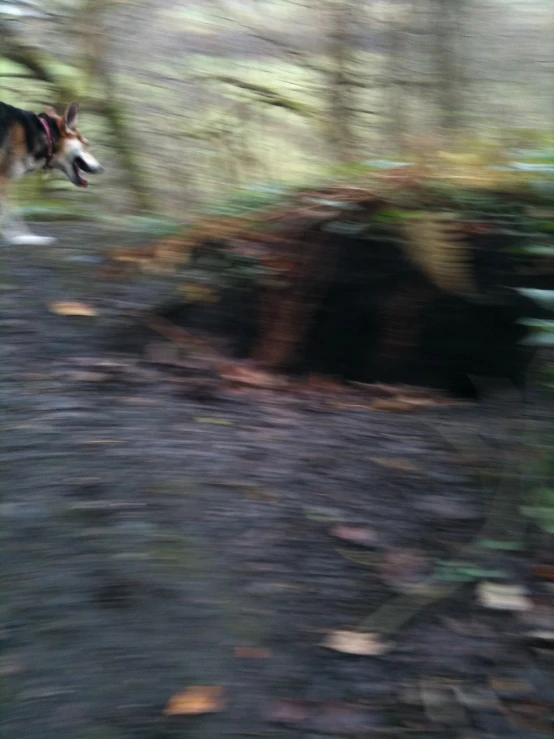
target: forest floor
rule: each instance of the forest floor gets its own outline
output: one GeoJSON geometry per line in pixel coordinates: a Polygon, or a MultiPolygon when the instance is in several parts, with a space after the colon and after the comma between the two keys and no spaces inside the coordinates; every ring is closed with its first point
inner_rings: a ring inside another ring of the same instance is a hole
{"type": "Polygon", "coordinates": [[[446,405],[405,414],[375,410],[353,391],[341,394],[297,386],[283,390],[219,387],[205,395],[185,392],[170,368],[151,362],[146,351],[119,351],[114,336],[129,323],[128,312],[159,300],[165,286],[161,277],[103,281],[94,262],[125,239],[90,226],[45,224],[38,232],[58,234],[58,244],[47,248],[5,248],[0,251],[0,394],[1,556],[0,705],[5,739],[201,739],[261,737],[522,737],[550,736],[554,703],[551,652],[534,648],[528,632],[552,627],[551,583],[535,580],[526,553],[466,547],[484,536],[486,489],[477,472],[502,467],[520,446],[523,424],[542,424],[540,409],[531,403],[523,420],[519,401],[446,405]],[[516,588],[526,586],[528,600],[505,609],[485,608],[477,598],[478,581],[503,578],[516,588]],[[334,631],[354,631],[386,602],[391,610],[365,626],[384,632],[380,639],[355,644],[349,634],[333,650],[322,644],[334,631]],[[451,594],[426,604],[426,577],[442,567],[451,594]],[[95,308],[96,317],[59,316],[49,308],[56,301],[79,301],[95,308]],[[168,701],[195,685],[222,689],[187,694],[167,712],[168,701]],[[348,650],[380,652],[373,655],[347,654],[348,650]]]}

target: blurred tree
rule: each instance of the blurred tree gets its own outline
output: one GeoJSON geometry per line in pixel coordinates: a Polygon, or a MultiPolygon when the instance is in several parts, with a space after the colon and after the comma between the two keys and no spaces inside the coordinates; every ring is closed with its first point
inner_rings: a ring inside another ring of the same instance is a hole
{"type": "MultiPolygon", "coordinates": [[[[312,113],[319,107],[321,128],[331,157],[335,162],[344,163],[355,160],[359,153],[356,131],[356,120],[359,113],[356,90],[364,87],[365,75],[357,74],[355,53],[360,34],[361,12],[364,3],[357,0],[309,0],[303,6],[322,32],[321,49],[303,48],[290,39],[290,24],[276,26],[267,14],[267,3],[258,14],[231,0],[212,0],[227,18],[255,37],[275,47],[280,56],[305,70],[311,70],[319,80],[317,95],[320,105],[314,106],[312,113]]],[[[292,102],[288,104],[283,106],[300,113],[306,113],[308,106],[292,102]]],[[[272,98],[284,100],[288,97],[277,89],[273,93],[272,98]]]]}
{"type": "Polygon", "coordinates": [[[115,76],[112,71],[110,58],[112,38],[109,29],[109,12],[118,0],[84,0],[79,12],[78,22],[82,44],[82,68],[90,83],[91,88],[97,90],[96,110],[106,117],[112,135],[113,143],[128,177],[128,183],[133,195],[136,207],[140,210],[153,210],[152,198],[137,155],[138,148],[122,103],[119,98],[115,76]]]}
{"type": "Polygon", "coordinates": [[[460,130],[463,126],[463,103],[462,99],[463,79],[463,64],[460,46],[461,42],[461,27],[464,13],[467,8],[467,0],[432,0],[431,11],[435,50],[436,80],[437,101],[440,113],[443,133],[450,134],[460,130]]]}
{"type": "MultiPolygon", "coordinates": [[[[141,210],[151,210],[152,199],[135,153],[139,149],[134,144],[134,138],[118,95],[109,59],[111,39],[107,27],[107,14],[117,0],[84,0],[80,6],[65,8],[80,32],[82,55],[79,65],[87,81],[81,85],[71,84],[69,75],[62,74],[60,60],[43,48],[29,44],[25,39],[25,27],[23,22],[32,19],[48,19],[57,20],[56,15],[46,12],[42,6],[32,0],[0,0],[0,56],[26,69],[32,78],[48,84],[51,89],[51,102],[54,106],[66,104],[72,100],[83,100],[83,90],[87,91],[86,101],[89,107],[105,118],[113,137],[113,143],[127,176],[126,181],[132,193],[136,207],[141,210]]],[[[19,72],[12,72],[11,76],[19,76],[19,72]]]]}
{"type": "Polygon", "coordinates": [[[406,138],[411,129],[409,118],[409,105],[410,97],[406,93],[406,88],[416,84],[414,77],[410,68],[408,56],[409,32],[412,28],[414,7],[412,1],[396,7],[389,6],[387,16],[387,27],[385,34],[387,45],[387,51],[385,61],[386,69],[383,82],[386,101],[386,113],[384,120],[386,128],[385,133],[391,140],[392,146],[400,153],[406,149],[406,138]]]}
{"type": "Polygon", "coordinates": [[[62,80],[56,70],[55,59],[51,54],[27,43],[23,37],[21,20],[26,19],[36,19],[47,18],[48,14],[35,2],[31,0],[0,0],[0,55],[27,70],[35,78],[52,86],[59,96],[67,100],[75,98],[76,91],[71,88],[66,81],[62,80]]]}
{"type": "Polygon", "coordinates": [[[354,121],[356,110],[356,99],[354,79],[352,75],[354,39],[353,35],[359,3],[354,0],[326,0],[326,9],[328,17],[327,48],[327,63],[322,69],[325,75],[324,88],[327,100],[326,111],[326,125],[327,137],[331,152],[339,163],[351,163],[357,156],[357,148],[354,121]]]}

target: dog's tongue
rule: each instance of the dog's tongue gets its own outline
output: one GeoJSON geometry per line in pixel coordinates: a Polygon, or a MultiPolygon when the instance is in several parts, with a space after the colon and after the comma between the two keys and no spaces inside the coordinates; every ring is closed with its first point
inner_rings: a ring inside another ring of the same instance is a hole
{"type": "Polygon", "coordinates": [[[88,181],[83,177],[79,168],[77,164],[74,161],[73,165],[74,171],[77,178],[81,187],[86,188],[88,187],[88,181]]]}

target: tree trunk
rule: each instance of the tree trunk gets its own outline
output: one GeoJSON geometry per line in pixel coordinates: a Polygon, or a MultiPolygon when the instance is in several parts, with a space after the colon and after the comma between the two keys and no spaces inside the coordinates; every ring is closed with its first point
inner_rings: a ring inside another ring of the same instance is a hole
{"type": "Polygon", "coordinates": [[[326,134],[334,160],[346,164],[356,156],[356,148],[353,116],[354,100],[353,87],[351,83],[351,35],[354,12],[353,3],[348,0],[329,0],[329,31],[327,43],[327,53],[329,70],[325,80],[327,104],[326,117],[326,134]]]}
{"type": "Polygon", "coordinates": [[[387,80],[386,96],[388,109],[386,119],[387,126],[386,135],[391,142],[398,155],[406,150],[406,136],[410,133],[407,84],[410,71],[406,62],[407,50],[407,29],[412,9],[411,3],[409,8],[395,13],[389,20],[389,26],[387,35],[388,47],[387,70],[386,74],[387,80]]]}
{"type": "Polygon", "coordinates": [[[459,34],[463,0],[433,0],[434,12],[434,51],[437,81],[437,103],[439,108],[442,132],[448,137],[452,138],[454,134],[462,128],[462,117],[463,107],[461,97],[462,93],[460,61],[459,56],[459,34]]]}
{"type": "Polygon", "coordinates": [[[52,70],[53,65],[50,56],[45,52],[26,44],[9,28],[9,24],[0,21],[0,56],[22,66],[33,74],[34,78],[47,83],[53,87],[57,95],[69,101],[77,97],[76,90],[61,82],[52,70]]]}
{"type": "Polygon", "coordinates": [[[100,83],[102,98],[99,102],[98,109],[106,118],[113,140],[113,144],[128,178],[128,183],[133,195],[135,207],[141,211],[153,209],[152,198],[137,155],[138,148],[135,143],[133,132],[128,122],[123,104],[119,100],[116,83],[111,71],[109,55],[110,49],[110,38],[106,26],[106,14],[113,5],[113,0],[85,0],[81,15],[81,34],[83,41],[83,54],[82,65],[85,72],[100,83]]]}

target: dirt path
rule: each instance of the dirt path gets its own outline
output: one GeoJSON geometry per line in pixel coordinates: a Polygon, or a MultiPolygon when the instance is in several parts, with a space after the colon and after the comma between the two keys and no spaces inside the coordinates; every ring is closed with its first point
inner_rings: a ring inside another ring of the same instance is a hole
{"type": "Polygon", "coordinates": [[[394,736],[541,736],[514,728],[490,691],[490,677],[527,682],[523,693],[548,704],[554,692],[547,674],[513,641],[514,617],[479,613],[484,628],[452,631],[452,618],[465,620],[462,603],[472,601],[472,584],[459,597],[424,613],[394,637],[394,648],[379,658],[348,656],[319,647],[326,629],[351,629],[394,594],[379,563],[383,550],[411,548],[434,560],[451,558],[453,544],[467,542],[479,528],[483,511],[482,490],[432,424],[487,438],[497,431],[478,408],[457,408],[426,415],[381,413],[290,393],[222,393],[207,401],[178,397],[168,375],[134,355],[119,355],[107,348],[112,330],[123,324],[122,308],[140,305],[163,287],[161,281],[105,283],[93,278],[95,258],[118,236],[73,226],[46,227],[60,234],[60,243],[50,249],[5,249],[0,252],[0,452],[2,544],[1,563],[0,699],[5,739],[147,739],[250,737],[374,736],[376,727],[387,727],[394,736]],[[463,720],[454,726],[433,722],[424,707],[406,697],[423,676],[481,689],[481,701],[467,699],[463,720]],[[161,712],[170,697],[192,685],[225,686],[229,704],[224,712],[195,718],[169,718],[161,712]],[[340,524],[364,526],[377,534],[380,554],[333,539],[329,530],[340,524]],[[85,300],[99,308],[99,319],[76,319],[53,315],[45,306],[52,300],[85,300]],[[267,722],[277,711],[287,726],[267,722]],[[302,704],[277,704],[280,699],[298,699],[302,704]],[[98,359],[116,362],[98,369],[98,359]]]}

